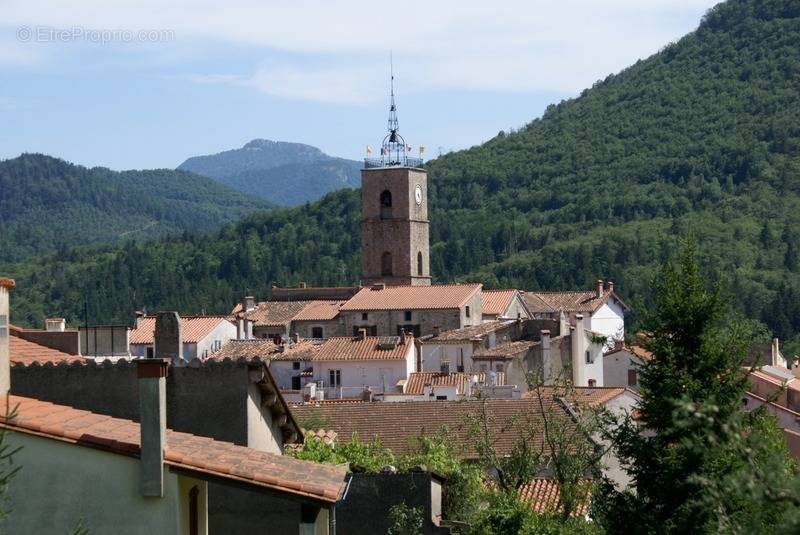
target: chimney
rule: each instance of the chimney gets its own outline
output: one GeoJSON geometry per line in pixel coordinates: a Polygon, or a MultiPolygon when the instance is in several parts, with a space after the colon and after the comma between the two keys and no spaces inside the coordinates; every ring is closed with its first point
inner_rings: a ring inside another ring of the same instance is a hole
{"type": "Polygon", "coordinates": [[[435,325],[433,328],[433,335],[438,337],[441,333],[441,329],[439,325],[435,325]]]}
{"type": "Polygon", "coordinates": [[[164,359],[137,359],[137,372],[139,387],[140,421],[140,477],[141,495],[151,497],[163,497],[163,466],[164,450],[166,439],[166,378],[169,360],[164,359]]]}
{"type": "Polygon", "coordinates": [[[253,333],[253,329],[254,321],[250,319],[245,319],[245,337],[249,340],[254,338],[253,333]]]}
{"type": "Polygon", "coordinates": [[[771,365],[774,366],[780,365],[781,356],[780,352],[779,339],[777,338],[773,338],[771,346],[771,365]]]}
{"type": "Polygon", "coordinates": [[[584,365],[585,343],[585,336],[584,319],[582,314],[577,314],[575,318],[575,326],[571,334],[571,348],[572,376],[573,386],[577,387],[586,386],[584,365]]]}
{"type": "Polygon", "coordinates": [[[299,333],[295,332],[294,334],[293,332],[292,338],[294,343],[299,343],[300,341],[300,337],[299,333]]]}
{"type": "Polygon", "coordinates": [[[358,339],[361,340],[365,340],[367,335],[367,330],[364,328],[360,328],[358,331],[358,339]]]}
{"type": "Polygon", "coordinates": [[[550,367],[550,336],[551,334],[549,330],[543,329],[540,334],[541,340],[542,365],[544,380],[549,379],[551,370],[550,367]]]}
{"type": "Polygon", "coordinates": [[[45,321],[45,330],[48,332],[65,332],[65,318],[46,318],[45,321]]]}
{"type": "Polygon", "coordinates": [[[400,329],[399,345],[405,345],[406,333],[405,329],[403,328],[400,329]]]}
{"type": "Polygon", "coordinates": [[[244,312],[248,312],[254,309],[255,307],[255,298],[252,296],[246,296],[243,298],[242,305],[242,309],[244,312]]]}
{"type": "Polygon", "coordinates": [[[9,326],[10,304],[9,296],[10,292],[15,286],[15,281],[12,279],[0,277],[0,395],[7,395],[10,389],[10,379],[9,326]]]}
{"type": "Polygon", "coordinates": [[[155,333],[155,346],[154,355],[156,359],[181,360],[183,357],[183,350],[181,326],[181,321],[178,312],[160,312],[156,314],[155,333]]]}
{"type": "Polygon", "coordinates": [[[613,292],[614,288],[614,282],[610,279],[606,281],[605,286],[605,290],[610,293],[611,292],[613,292]]]}
{"type": "Polygon", "coordinates": [[[601,297],[603,294],[603,290],[604,284],[602,279],[597,279],[596,284],[595,290],[596,294],[597,297],[601,297]]]}
{"type": "Polygon", "coordinates": [[[135,312],[135,327],[133,328],[138,328],[141,322],[145,316],[145,312],[144,312],[140,310],[135,312]]]}
{"type": "Polygon", "coordinates": [[[237,315],[236,332],[236,336],[237,340],[245,339],[246,333],[245,334],[244,324],[245,320],[241,314],[237,315]]]}
{"type": "Polygon", "coordinates": [[[305,282],[301,282],[300,284],[300,288],[305,289],[307,288],[307,283],[305,282]]]}

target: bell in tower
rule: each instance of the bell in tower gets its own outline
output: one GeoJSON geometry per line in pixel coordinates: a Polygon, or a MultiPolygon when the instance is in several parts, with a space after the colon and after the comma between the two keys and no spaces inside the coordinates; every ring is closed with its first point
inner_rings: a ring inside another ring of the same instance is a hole
{"type": "Polygon", "coordinates": [[[410,156],[410,148],[399,133],[392,74],[391,81],[391,99],[388,132],[382,143],[380,158],[367,158],[362,173],[362,285],[381,283],[388,285],[430,285],[428,200],[427,195],[427,174],[423,167],[422,159],[410,156]]]}

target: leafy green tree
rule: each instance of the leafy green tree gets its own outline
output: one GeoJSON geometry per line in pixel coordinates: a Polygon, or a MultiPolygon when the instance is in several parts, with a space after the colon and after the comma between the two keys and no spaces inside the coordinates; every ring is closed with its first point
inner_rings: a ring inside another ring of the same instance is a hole
{"type": "Polygon", "coordinates": [[[391,525],[386,535],[423,535],[424,518],[422,509],[418,507],[409,507],[405,504],[397,504],[390,508],[389,514],[391,525]]]}
{"type": "Polygon", "coordinates": [[[640,376],[641,399],[638,420],[609,421],[608,436],[613,442],[616,452],[632,479],[632,488],[619,491],[607,480],[595,494],[594,516],[608,532],[657,533],[770,532],[792,515],[794,495],[789,483],[795,478],[781,440],[775,440],[774,423],[761,410],[748,414],[742,408],[742,400],[747,388],[746,371],[742,367],[750,341],[748,323],[723,321],[726,311],[718,283],[709,285],[702,275],[695,259],[694,244],[688,243],[676,268],[669,264],[654,282],[655,303],[645,320],[648,335],[643,345],[654,355],[642,368],[640,376]],[[787,496],[786,500],[776,500],[776,495],[787,496]],[[744,489],[733,482],[747,483],[744,489]]]}

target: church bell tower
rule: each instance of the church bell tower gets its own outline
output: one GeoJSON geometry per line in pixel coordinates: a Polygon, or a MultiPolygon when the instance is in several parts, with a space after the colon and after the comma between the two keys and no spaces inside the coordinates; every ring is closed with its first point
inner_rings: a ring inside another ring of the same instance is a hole
{"type": "Polygon", "coordinates": [[[362,285],[381,283],[392,286],[405,285],[430,285],[428,200],[427,189],[427,174],[423,167],[422,159],[410,156],[410,148],[399,134],[392,75],[391,80],[391,102],[387,134],[382,143],[380,158],[366,158],[362,176],[362,285]]]}

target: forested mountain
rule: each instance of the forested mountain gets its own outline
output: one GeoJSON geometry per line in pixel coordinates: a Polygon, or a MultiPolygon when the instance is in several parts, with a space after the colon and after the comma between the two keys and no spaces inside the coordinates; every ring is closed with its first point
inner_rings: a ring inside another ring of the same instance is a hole
{"type": "MultiPolygon", "coordinates": [[[[785,0],[731,0],[709,11],[697,31],[620,73],[599,82],[576,98],[550,107],[543,116],[515,133],[502,133],[484,145],[442,157],[429,163],[431,212],[432,270],[436,282],[477,279],[491,286],[515,286],[523,288],[587,288],[597,276],[614,278],[622,295],[634,306],[648,300],[650,276],[676,250],[677,240],[691,232],[699,244],[702,263],[730,278],[736,291],[733,301],[746,315],[764,321],[776,335],[788,340],[800,330],[800,2],[785,0]]],[[[126,320],[137,307],[225,311],[246,289],[264,296],[271,285],[356,283],[359,275],[359,197],[356,191],[342,190],[309,205],[253,216],[210,237],[196,235],[119,248],[77,250],[10,269],[19,282],[14,321],[38,323],[44,314],[65,314],[71,321],[80,318],[84,297],[88,298],[92,317],[102,321],[126,320]]]]}
{"type": "Polygon", "coordinates": [[[247,197],[212,180],[192,173],[167,169],[117,172],[98,167],[90,169],[40,154],[24,154],[16,158],[0,161],[0,261],[20,260],[32,255],[76,245],[140,240],[187,231],[208,232],[219,229],[222,225],[268,207],[268,203],[247,197]]]}
{"type": "Polygon", "coordinates": [[[287,206],[293,206],[316,200],[329,192],[344,188],[354,188],[360,185],[360,162],[328,156],[317,148],[305,144],[256,139],[246,144],[240,149],[225,151],[218,154],[188,158],[178,169],[191,171],[213,178],[239,191],[266,199],[276,204],[287,206]]]}

